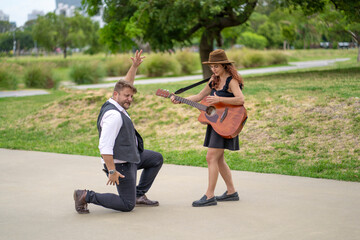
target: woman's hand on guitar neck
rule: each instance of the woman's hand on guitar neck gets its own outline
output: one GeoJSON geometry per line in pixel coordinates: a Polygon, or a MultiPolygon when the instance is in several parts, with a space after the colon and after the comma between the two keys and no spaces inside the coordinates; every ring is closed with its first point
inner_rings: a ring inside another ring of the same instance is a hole
{"type": "Polygon", "coordinates": [[[174,95],[173,94],[170,98],[172,102],[172,103],[176,104],[180,104],[181,102],[176,100],[174,95]]]}

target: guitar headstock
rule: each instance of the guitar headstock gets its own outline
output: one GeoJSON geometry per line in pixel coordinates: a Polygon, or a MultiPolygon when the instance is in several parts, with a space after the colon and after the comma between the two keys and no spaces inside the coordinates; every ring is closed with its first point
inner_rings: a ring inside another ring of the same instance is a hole
{"type": "Polygon", "coordinates": [[[156,95],[159,96],[166,98],[168,98],[172,95],[169,93],[169,91],[161,89],[159,89],[156,91],[156,95]]]}

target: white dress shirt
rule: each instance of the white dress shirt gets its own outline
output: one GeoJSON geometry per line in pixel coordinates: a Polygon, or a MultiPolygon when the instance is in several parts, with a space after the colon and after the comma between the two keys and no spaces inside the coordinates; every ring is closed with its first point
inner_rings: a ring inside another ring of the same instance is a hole
{"type": "MultiPolygon", "coordinates": [[[[99,141],[99,146],[100,154],[113,155],[113,150],[115,142],[116,139],[122,126],[123,122],[121,114],[118,111],[114,110],[108,110],[103,116],[100,122],[100,125],[102,129],[101,134],[99,141]]],[[[117,103],[116,101],[111,98],[108,101],[114,105],[122,112],[128,117],[130,118],[130,117],[124,108],[117,103]]],[[[125,163],[126,161],[119,159],[114,159],[114,163],[125,163]]],[[[101,158],[103,164],[105,163],[103,159],[101,158]]]]}

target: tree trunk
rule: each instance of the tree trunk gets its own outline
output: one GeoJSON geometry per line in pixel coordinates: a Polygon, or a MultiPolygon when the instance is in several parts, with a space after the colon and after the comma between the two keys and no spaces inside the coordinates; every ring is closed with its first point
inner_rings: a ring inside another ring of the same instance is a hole
{"type": "Polygon", "coordinates": [[[64,60],[67,56],[67,47],[65,44],[63,51],[64,60]]]}
{"type": "MultiPolygon", "coordinates": [[[[208,61],[209,55],[212,50],[213,52],[214,47],[214,43],[213,45],[214,39],[212,34],[210,34],[206,29],[201,36],[200,47],[200,54],[201,62],[203,62],[208,61]]],[[[202,63],[203,77],[205,79],[211,77],[212,73],[212,72],[208,65],[203,65],[202,63]]]]}

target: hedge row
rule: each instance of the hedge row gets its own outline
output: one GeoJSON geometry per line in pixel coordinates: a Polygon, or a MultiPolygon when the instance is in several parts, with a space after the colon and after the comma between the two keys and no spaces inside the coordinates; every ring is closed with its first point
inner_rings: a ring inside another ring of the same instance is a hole
{"type": "MultiPolygon", "coordinates": [[[[28,58],[10,59],[1,63],[0,72],[0,89],[16,89],[20,81],[21,77],[26,87],[37,88],[52,88],[57,86],[58,80],[54,79],[52,72],[56,68],[70,68],[70,79],[78,84],[88,84],[100,82],[104,76],[125,76],[132,63],[131,58],[132,54],[119,54],[119,55],[104,57],[97,56],[93,57],[88,56],[72,57],[67,59],[43,58],[28,58]]],[[[144,74],[149,77],[159,77],[167,75],[180,75],[191,74],[201,71],[200,57],[198,53],[186,51],[180,51],[171,54],[167,53],[145,53],[146,59],[139,69],[137,74],[144,74]]],[[[226,51],[228,58],[235,61],[235,64],[238,69],[272,65],[287,64],[287,57],[282,51],[261,51],[245,49],[231,49],[226,51]]]]}

